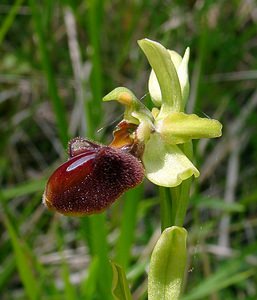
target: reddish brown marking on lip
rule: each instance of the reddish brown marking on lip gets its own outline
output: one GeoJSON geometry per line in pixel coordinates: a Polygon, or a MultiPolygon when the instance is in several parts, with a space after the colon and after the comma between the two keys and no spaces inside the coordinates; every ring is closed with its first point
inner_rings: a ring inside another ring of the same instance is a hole
{"type": "Polygon", "coordinates": [[[134,141],[133,137],[132,139],[131,137],[131,133],[135,131],[137,127],[137,125],[130,123],[127,122],[123,120],[118,124],[116,129],[113,133],[114,138],[110,145],[112,147],[118,148],[127,147],[133,145],[134,141]]]}
{"type": "Polygon", "coordinates": [[[52,174],[47,183],[43,199],[44,203],[49,209],[57,211],[65,215],[86,215],[100,212],[104,210],[108,207],[128,189],[134,187],[142,182],[144,175],[143,167],[140,161],[135,157],[126,151],[96,144],[97,146],[78,151],[79,154],[71,157],[68,161],[63,164],[52,174]]]}

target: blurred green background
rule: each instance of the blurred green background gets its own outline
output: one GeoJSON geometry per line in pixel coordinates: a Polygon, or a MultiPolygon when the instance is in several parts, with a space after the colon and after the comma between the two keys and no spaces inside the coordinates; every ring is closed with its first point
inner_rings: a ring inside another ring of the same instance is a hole
{"type": "Polygon", "coordinates": [[[191,91],[187,111],[219,119],[224,125],[223,137],[215,140],[204,140],[194,143],[197,165],[201,172],[200,180],[195,181],[185,226],[189,232],[188,246],[189,250],[184,299],[252,299],[257,300],[257,137],[257,4],[255,0],[213,1],[159,1],[155,0],[129,1],[71,0],[56,1],[46,0],[14,1],[0,0],[0,178],[1,182],[0,199],[0,298],[5,300],[14,299],[112,299],[109,293],[111,274],[108,259],[114,260],[125,268],[134,299],[147,299],[147,268],[151,252],[160,232],[160,220],[158,196],[160,191],[146,180],[139,188],[130,191],[105,213],[100,215],[80,218],[64,217],[47,211],[40,202],[47,178],[56,167],[67,158],[66,147],[68,139],[80,135],[106,143],[111,141],[113,128],[122,118],[123,108],[116,103],[102,104],[102,97],[117,86],[127,86],[145,103],[149,103],[147,83],[150,69],[144,56],[137,44],[137,40],[146,37],[160,42],[166,47],[183,54],[187,46],[191,48],[190,71],[191,91]]]}

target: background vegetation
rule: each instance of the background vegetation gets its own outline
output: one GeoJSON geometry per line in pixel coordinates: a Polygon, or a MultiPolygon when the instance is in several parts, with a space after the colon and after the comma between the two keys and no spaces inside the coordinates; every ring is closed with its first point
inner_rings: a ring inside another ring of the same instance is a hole
{"type": "MultiPolygon", "coordinates": [[[[257,108],[257,4],[255,0],[213,1],[164,1],[150,0],[134,1],[68,0],[64,1],[1,0],[0,9],[0,174],[1,185],[0,200],[0,291],[1,299],[111,299],[108,292],[111,280],[111,271],[108,259],[114,260],[125,268],[133,293],[133,299],[146,299],[147,267],[151,252],[160,232],[160,221],[158,200],[159,190],[147,181],[138,188],[129,192],[104,214],[80,218],[63,217],[47,211],[40,203],[47,177],[67,157],[65,149],[69,138],[80,135],[108,143],[111,139],[111,132],[122,116],[122,108],[115,103],[102,104],[101,100],[103,96],[117,86],[125,86],[133,90],[139,98],[147,93],[149,67],[143,54],[137,45],[137,40],[146,37],[157,40],[167,47],[183,53],[187,45],[191,48],[190,72],[191,76],[191,93],[187,109],[201,116],[206,115],[220,120],[224,126],[223,138],[215,140],[205,140],[195,144],[196,163],[202,173],[199,181],[195,182],[185,226],[189,232],[189,253],[186,280],[185,299],[253,299],[257,299],[257,167],[257,108]]],[[[147,94],[142,100],[147,104],[150,98],[147,94]]]]}

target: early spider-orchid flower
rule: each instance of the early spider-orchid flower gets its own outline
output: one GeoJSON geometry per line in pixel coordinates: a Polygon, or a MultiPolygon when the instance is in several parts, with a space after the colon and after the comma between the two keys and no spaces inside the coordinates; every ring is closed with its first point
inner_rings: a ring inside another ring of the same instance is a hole
{"type": "Polygon", "coordinates": [[[155,184],[166,187],[174,187],[193,175],[198,178],[199,172],[187,156],[186,149],[192,139],[220,137],[222,125],[218,121],[199,117],[193,114],[189,115],[184,113],[184,109],[189,92],[188,70],[189,48],[185,53],[183,58],[175,52],[166,49],[158,43],[144,38],[138,43],[146,55],[153,70],[149,80],[149,92],[155,106],[151,112],[141,103],[131,91],[123,87],[117,88],[104,97],[103,101],[116,100],[125,106],[124,117],[114,132],[114,139],[108,147],[82,138],[75,138],[69,142],[68,160],[53,172],[47,183],[43,198],[43,202],[49,209],[57,211],[65,215],[86,215],[103,211],[107,208],[127,190],[134,187],[142,182],[145,173],[146,177],[155,184]]]}

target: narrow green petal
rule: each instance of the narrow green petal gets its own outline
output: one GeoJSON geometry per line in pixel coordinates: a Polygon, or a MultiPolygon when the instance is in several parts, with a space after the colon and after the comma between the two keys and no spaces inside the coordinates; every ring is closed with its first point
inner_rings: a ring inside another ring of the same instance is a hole
{"type": "Polygon", "coordinates": [[[124,105],[128,105],[131,106],[132,104],[136,105],[138,100],[132,91],[131,92],[128,88],[122,87],[117,87],[105,96],[103,97],[103,101],[110,101],[115,100],[119,102],[124,105]]]}
{"type": "Polygon", "coordinates": [[[123,87],[119,87],[117,88],[116,88],[105,96],[104,95],[103,101],[117,101],[125,106],[124,119],[130,123],[139,124],[142,120],[146,119],[153,120],[152,114],[151,113],[143,103],[139,101],[132,91],[131,91],[127,88],[123,87]],[[140,116],[140,118],[137,117],[140,116]]]}
{"type": "Polygon", "coordinates": [[[156,129],[160,134],[163,139],[168,143],[173,144],[179,144],[184,143],[193,139],[207,138],[211,138],[220,137],[222,133],[222,125],[219,121],[212,119],[205,118],[201,118],[194,114],[189,115],[181,112],[182,113],[172,113],[164,119],[159,121],[156,125],[156,129]]]}
{"type": "Polygon", "coordinates": [[[162,104],[161,111],[162,115],[167,114],[171,111],[180,111],[182,102],[182,98],[180,86],[178,76],[175,67],[172,62],[170,55],[167,49],[160,44],[154,41],[148,39],[144,39],[137,42],[145,54],[147,58],[157,77],[161,92],[162,96],[162,104]]]}
{"type": "Polygon", "coordinates": [[[177,186],[184,180],[192,176],[199,177],[199,172],[191,162],[179,148],[178,146],[166,143],[163,140],[158,133],[151,135],[149,141],[146,143],[143,157],[143,161],[146,173],[147,178],[152,182],[160,186],[169,187],[173,187],[177,186]]]}
{"type": "Polygon", "coordinates": [[[164,230],[155,247],[151,257],[149,272],[148,289],[148,300],[166,300],[170,299],[174,300],[178,300],[181,292],[186,262],[186,246],[187,232],[183,227],[172,226],[164,230]]]}

